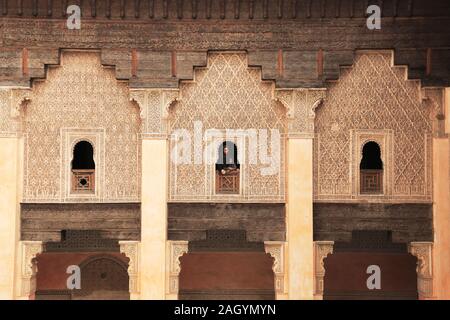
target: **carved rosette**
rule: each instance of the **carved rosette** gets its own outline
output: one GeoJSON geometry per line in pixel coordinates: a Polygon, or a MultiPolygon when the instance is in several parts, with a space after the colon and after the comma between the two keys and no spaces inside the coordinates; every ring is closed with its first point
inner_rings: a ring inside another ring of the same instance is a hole
{"type": "Polygon", "coordinates": [[[417,266],[416,270],[417,274],[417,282],[419,295],[419,299],[427,299],[432,298],[433,294],[433,259],[432,255],[433,243],[431,242],[411,242],[408,247],[408,252],[417,258],[417,266]]]}
{"type": "Polygon", "coordinates": [[[321,299],[323,295],[324,285],[324,279],[325,273],[324,260],[328,255],[333,253],[334,241],[315,241],[314,244],[314,257],[315,275],[314,294],[315,298],[321,299]]]}
{"type": "Polygon", "coordinates": [[[21,287],[21,297],[25,298],[29,298],[35,292],[36,288],[36,283],[37,265],[35,259],[38,254],[42,253],[43,249],[42,241],[21,241],[20,243],[22,256],[21,271],[22,284],[21,287]]]}
{"type": "Polygon", "coordinates": [[[287,112],[286,114],[288,119],[288,132],[290,136],[303,136],[312,137],[314,133],[314,126],[315,112],[316,108],[320,106],[324,100],[326,93],[326,89],[276,89],[274,99],[282,104],[286,108],[287,112]]]}
{"type": "Polygon", "coordinates": [[[29,101],[30,101],[31,91],[30,89],[12,89],[10,92],[10,99],[9,99],[11,115],[12,118],[16,118],[20,117],[22,108],[28,100],[29,101]]]}
{"type": "Polygon", "coordinates": [[[178,294],[179,288],[179,276],[181,269],[180,262],[180,258],[183,254],[188,253],[188,241],[169,241],[170,251],[170,264],[169,269],[170,267],[169,280],[169,294],[178,294]]]}
{"type": "Polygon", "coordinates": [[[167,134],[167,122],[169,114],[169,109],[173,102],[180,100],[180,93],[179,89],[171,89],[166,88],[162,89],[130,89],[130,101],[136,102],[140,109],[140,116],[143,121],[142,133],[145,135],[158,136],[163,136],[167,134]]]}
{"type": "Polygon", "coordinates": [[[272,267],[275,277],[275,288],[276,294],[285,294],[285,256],[285,252],[284,254],[285,246],[285,242],[273,241],[264,241],[265,248],[265,252],[275,259],[272,267]]]}
{"type": "Polygon", "coordinates": [[[129,276],[129,290],[130,294],[139,294],[140,290],[139,285],[139,241],[119,241],[120,248],[120,252],[126,256],[129,260],[128,272],[129,276]]]}

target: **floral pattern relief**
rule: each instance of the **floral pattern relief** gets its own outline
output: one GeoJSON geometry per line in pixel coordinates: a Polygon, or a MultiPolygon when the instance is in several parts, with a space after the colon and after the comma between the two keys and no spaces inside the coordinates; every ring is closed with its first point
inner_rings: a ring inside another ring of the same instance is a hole
{"type": "Polygon", "coordinates": [[[20,123],[19,119],[11,117],[11,105],[10,107],[11,99],[11,91],[6,89],[0,89],[0,136],[5,135],[9,135],[17,133],[20,129],[20,123]]]}
{"type": "Polygon", "coordinates": [[[129,99],[127,84],[117,81],[113,70],[101,66],[100,55],[94,52],[63,51],[61,59],[61,66],[48,68],[47,79],[34,83],[30,101],[24,111],[24,132],[26,139],[25,147],[24,202],[43,201],[55,202],[63,201],[60,172],[70,164],[62,163],[61,154],[65,154],[65,146],[61,142],[61,133],[63,128],[71,128],[80,131],[84,129],[101,128],[105,129],[105,177],[102,201],[140,201],[140,143],[139,139],[140,127],[139,109],[129,99]]]}
{"type": "MultiPolygon", "coordinates": [[[[283,201],[284,197],[284,163],[284,149],[283,136],[287,125],[285,108],[273,99],[274,91],[274,83],[261,81],[261,70],[248,67],[246,53],[209,53],[208,67],[195,69],[194,81],[180,83],[181,100],[175,103],[170,112],[169,119],[169,132],[173,133],[176,129],[185,129],[192,133],[195,121],[202,121],[203,130],[212,129],[278,129],[281,137],[281,169],[274,175],[261,175],[261,168],[269,166],[260,162],[250,165],[248,161],[250,155],[245,151],[245,159],[246,163],[243,180],[245,184],[243,193],[239,200],[254,199],[276,201],[283,201]]],[[[170,188],[170,200],[194,201],[211,199],[212,189],[212,177],[205,164],[176,165],[171,161],[170,188]]],[[[249,142],[247,137],[244,144],[248,149],[249,142]]],[[[268,144],[270,148],[270,132],[269,132],[268,144]]],[[[225,199],[226,195],[220,198],[225,199]]]]}
{"type": "Polygon", "coordinates": [[[391,53],[360,53],[356,57],[353,67],[342,70],[340,80],[329,85],[325,102],[316,112],[316,138],[315,153],[317,161],[315,161],[315,199],[345,199],[351,196],[350,158],[351,154],[350,129],[393,129],[394,138],[392,155],[393,163],[393,197],[405,199],[427,200],[431,199],[431,163],[429,158],[432,143],[431,139],[432,131],[431,110],[421,103],[420,82],[406,80],[406,67],[396,67],[392,65],[393,58],[391,53]]]}

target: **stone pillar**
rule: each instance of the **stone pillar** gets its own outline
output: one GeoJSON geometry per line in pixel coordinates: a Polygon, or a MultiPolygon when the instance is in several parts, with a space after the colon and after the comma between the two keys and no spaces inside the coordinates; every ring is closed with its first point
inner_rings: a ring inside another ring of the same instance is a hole
{"type": "Polygon", "coordinates": [[[20,237],[20,202],[21,196],[23,145],[23,140],[12,133],[10,136],[0,136],[0,235],[0,299],[13,299],[15,295],[14,290],[15,268],[17,256],[18,244],[20,237]]]}
{"type": "Polygon", "coordinates": [[[168,254],[166,267],[168,271],[167,273],[166,292],[166,299],[171,300],[177,300],[179,291],[179,275],[181,271],[181,267],[180,258],[186,253],[188,253],[188,241],[167,241],[167,250],[168,254]]]}
{"type": "Polygon", "coordinates": [[[130,300],[140,300],[140,281],[139,277],[140,273],[140,265],[139,261],[140,247],[138,241],[119,241],[120,248],[120,252],[124,254],[129,260],[128,270],[129,280],[129,284],[130,300]]]}
{"type": "Polygon", "coordinates": [[[288,296],[286,288],[286,268],[285,257],[286,243],[281,241],[264,241],[265,248],[265,252],[271,255],[274,260],[273,266],[272,268],[274,273],[275,281],[275,286],[276,300],[284,300],[288,299],[288,296]]]}
{"type": "Polygon", "coordinates": [[[43,246],[41,241],[20,241],[19,245],[20,251],[20,272],[16,278],[16,282],[17,294],[15,298],[19,300],[23,300],[34,299],[36,288],[36,284],[37,264],[35,260],[36,256],[43,252],[43,246]]]}
{"type": "Polygon", "coordinates": [[[289,289],[289,299],[313,299],[314,279],[314,272],[313,267],[314,263],[313,250],[313,142],[312,138],[289,138],[287,144],[287,165],[288,169],[287,184],[287,226],[289,289]]]}
{"type": "Polygon", "coordinates": [[[408,247],[408,252],[413,255],[417,257],[417,282],[419,297],[420,300],[426,300],[434,298],[433,282],[433,242],[411,242],[408,247]]]}
{"type": "Polygon", "coordinates": [[[334,243],[333,241],[315,241],[314,244],[315,275],[314,294],[314,300],[323,300],[324,282],[325,271],[324,264],[324,260],[328,255],[333,253],[333,249],[334,243]]]}
{"type": "Polygon", "coordinates": [[[141,299],[156,299],[160,300],[165,298],[166,264],[167,216],[168,147],[166,139],[150,139],[142,140],[142,184],[141,217],[140,282],[141,299]]]}

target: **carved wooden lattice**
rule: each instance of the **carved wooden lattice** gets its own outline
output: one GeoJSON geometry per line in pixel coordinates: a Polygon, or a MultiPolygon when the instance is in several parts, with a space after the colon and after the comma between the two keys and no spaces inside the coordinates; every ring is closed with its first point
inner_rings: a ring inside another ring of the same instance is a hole
{"type": "Polygon", "coordinates": [[[364,194],[381,194],[383,189],[383,170],[361,170],[360,173],[360,192],[364,194]]]}
{"type": "Polygon", "coordinates": [[[386,155],[387,158],[392,157],[393,161],[392,197],[398,199],[418,200],[422,201],[431,199],[431,139],[432,128],[430,108],[422,104],[419,82],[406,80],[406,67],[393,67],[393,55],[389,52],[368,53],[364,52],[357,55],[352,68],[343,69],[339,81],[330,84],[324,104],[317,111],[316,122],[315,165],[315,198],[322,200],[343,199],[352,198],[350,158],[358,159],[360,157],[351,155],[350,130],[355,129],[393,129],[394,141],[392,154],[386,155]]]}

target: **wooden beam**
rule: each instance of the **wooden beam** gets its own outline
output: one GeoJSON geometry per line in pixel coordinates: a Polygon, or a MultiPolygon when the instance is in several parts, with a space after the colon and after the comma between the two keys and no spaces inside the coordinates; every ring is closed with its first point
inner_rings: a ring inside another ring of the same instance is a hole
{"type": "Polygon", "coordinates": [[[264,0],[262,4],[263,4],[263,18],[266,19],[268,18],[268,0],[264,0]]]}
{"type": "Polygon", "coordinates": [[[209,19],[211,18],[211,6],[212,8],[211,0],[206,0],[206,18],[209,19]]]}
{"type": "Polygon", "coordinates": [[[138,56],[137,51],[136,49],[132,49],[131,56],[131,73],[132,77],[137,77],[138,63],[138,56]]]}
{"type": "Polygon", "coordinates": [[[248,0],[249,2],[249,18],[252,19],[254,18],[254,0],[248,0]]]}
{"type": "Polygon", "coordinates": [[[111,16],[111,0],[106,0],[106,7],[105,16],[108,18],[112,17],[111,16]]]}
{"type": "Polygon", "coordinates": [[[176,4],[177,6],[177,17],[178,19],[182,19],[183,17],[183,0],[177,0],[176,4]]]}
{"type": "Polygon", "coordinates": [[[23,13],[23,4],[22,0],[17,0],[17,13],[20,17],[23,13]]]}
{"type": "Polygon", "coordinates": [[[92,17],[96,17],[96,0],[92,0],[90,1],[91,9],[91,15],[92,17]]]}
{"type": "Polygon", "coordinates": [[[281,49],[278,50],[277,65],[277,70],[278,76],[283,77],[284,73],[284,67],[283,54],[283,50],[281,49]]]}
{"type": "Polygon", "coordinates": [[[140,0],[135,0],[134,3],[135,18],[139,18],[140,14],[140,0]]]}
{"type": "Polygon", "coordinates": [[[277,7],[278,11],[277,9],[277,16],[280,20],[283,16],[283,0],[278,0],[277,7]]]}
{"type": "Polygon", "coordinates": [[[295,19],[297,16],[297,0],[291,0],[291,18],[295,19]]]}
{"type": "Polygon", "coordinates": [[[121,18],[125,18],[125,4],[126,6],[125,0],[121,0],[120,3],[120,16],[121,18]]]}
{"type": "Polygon", "coordinates": [[[341,5],[341,0],[336,0],[335,17],[338,18],[340,17],[341,5]]]}
{"type": "Polygon", "coordinates": [[[321,17],[324,18],[326,13],[325,10],[326,5],[325,4],[326,0],[320,0],[320,5],[321,17]]]}
{"type": "Polygon", "coordinates": [[[306,16],[307,18],[311,18],[311,6],[312,0],[307,0],[306,3],[306,16]]]}
{"type": "Polygon", "coordinates": [[[154,18],[154,0],[149,0],[148,3],[148,14],[149,18],[154,18]]]}
{"type": "Polygon", "coordinates": [[[8,13],[8,0],[3,0],[2,3],[2,13],[3,15],[7,15],[8,13]]]}
{"type": "Polygon", "coordinates": [[[225,19],[226,4],[226,0],[220,0],[219,4],[220,16],[221,19],[225,19]]]}
{"type": "Polygon", "coordinates": [[[36,17],[38,14],[38,5],[37,0],[33,0],[32,3],[32,15],[36,17]]]}
{"type": "Polygon", "coordinates": [[[354,0],[350,0],[350,5],[349,3],[350,9],[350,18],[353,18],[354,16],[354,0]]]}
{"type": "Polygon", "coordinates": [[[23,48],[22,51],[22,73],[24,77],[27,77],[29,74],[29,59],[28,50],[27,48],[23,48]]]}
{"type": "Polygon", "coordinates": [[[176,77],[177,75],[177,54],[175,50],[174,49],[171,53],[171,71],[172,77],[176,77]]]}
{"type": "Polygon", "coordinates": [[[166,19],[168,18],[168,0],[163,0],[163,18],[166,19]]]}
{"type": "Polygon", "coordinates": [[[192,0],[192,18],[195,19],[197,18],[198,11],[197,13],[198,8],[198,4],[197,0],[192,0]]]}
{"type": "Polygon", "coordinates": [[[318,78],[321,78],[323,75],[323,50],[321,49],[320,48],[317,54],[317,72],[318,78]]]}
{"type": "Polygon", "coordinates": [[[235,19],[239,19],[240,15],[240,0],[235,0],[234,3],[234,17],[235,19]]]}
{"type": "Polygon", "coordinates": [[[47,3],[47,16],[50,17],[52,16],[53,2],[52,0],[48,0],[47,3]]]}
{"type": "Polygon", "coordinates": [[[432,70],[432,50],[431,48],[427,48],[426,59],[426,76],[431,76],[432,70]]]}

